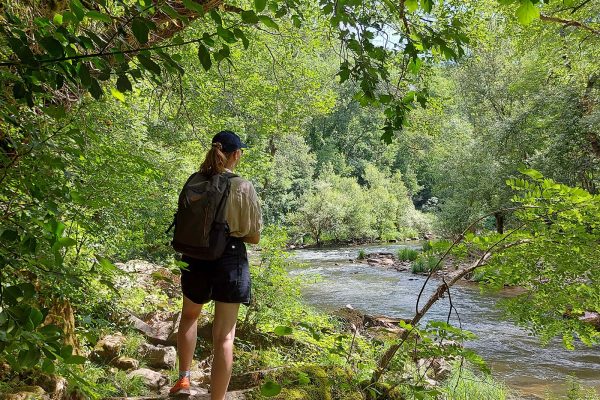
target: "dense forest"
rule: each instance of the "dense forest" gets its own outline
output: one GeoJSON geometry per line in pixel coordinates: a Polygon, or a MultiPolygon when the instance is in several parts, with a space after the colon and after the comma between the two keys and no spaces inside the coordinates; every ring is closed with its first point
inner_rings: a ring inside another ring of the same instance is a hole
{"type": "MultiPolygon", "coordinates": [[[[461,344],[473,337],[453,320],[451,300],[446,321],[422,321],[431,307],[467,278],[492,291],[513,286],[521,291],[499,304],[510,319],[546,344],[557,338],[569,349],[587,346],[597,351],[600,343],[600,8],[597,0],[372,1],[222,0],[10,0],[0,3],[0,209],[0,395],[8,399],[41,398],[105,398],[156,395],[176,374],[174,362],[153,363],[139,349],[173,344],[151,328],[170,321],[173,330],[181,303],[178,280],[181,264],[165,232],[171,222],[181,187],[191,172],[197,171],[216,131],[234,130],[249,145],[236,172],[251,181],[260,197],[264,226],[262,241],[251,249],[254,302],[240,314],[234,374],[245,398],[313,399],[508,399],[520,396],[495,377],[481,356],[461,344]],[[332,315],[305,305],[301,290],[307,283],[286,273],[295,262],[289,248],[348,246],[369,243],[408,243],[424,239],[423,250],[397,253],[393,258],[412,263],[412,272],[425,273],[434,293],[420,296],[413,314],[373,332],[362,328],[353,316],[332,315]],[[106,338],[120,337],[107,356],[106,338]],[[159,377],[135,375],[140,365],[159,377]],[[447,375],[438,374],[440,360],[449,365],[447,375]],[[120,368],[115,359],[135,361],[120,368]]],[[[574,399],[597,399],[600,393],[581,381],[565,394],[574,399]]],[[[210,366],[210,344],[199,338],[198,369],[210,366]]]]}

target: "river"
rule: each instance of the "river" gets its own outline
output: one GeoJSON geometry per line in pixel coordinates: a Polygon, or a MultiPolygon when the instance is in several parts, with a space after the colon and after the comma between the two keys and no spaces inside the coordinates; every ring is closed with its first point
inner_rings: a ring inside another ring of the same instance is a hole
{"type": "MultiPolygon", "coordinates": [[[[558,339],[545,347],[540,346],[539,340],[504,318],[496,303],[500,297],[510,295],[510,290],[499,293],[482,293],[477,285],[465,283],[452,288],[452,301],[458,311],[463,328],[476,334],[478,338],[465,344],[483,357],[491,368],[494,376],[525,395],[533,395],[545,398],[550,394],[563,396],[568,388],[567,378],[571,376],[587,387],[594,387],[600,394],[600,347],[589,348],[579,344],[574,351],[565,350],[558,339]]],[[[366,253],[382,251],[395,253],[399,248],[406,247],[421,249],[421,242],[407,242],[403,244],[356,246],[357,247],[293,250],[293,259],[302,263],[289,269],[290,275],[321,276],[303,288],[303,295],[306,301],[321,310],[330,311],[349,305],[368,314],[382,314],[394,317],[413,317],[416,299],[425,277],[407,272],[400,272],[351,261],[357,258],[359,250],[363,249],[366,253]]],[[[424,320],[446,320],[449,304],[447,298],[439,301],[429,312],[424,320]]],[[[421,301],[422,305],[439,282],[435,280],[429,284],[421,301]]],[[[457,324],[456,316],[450,323],[457,324]]]]}

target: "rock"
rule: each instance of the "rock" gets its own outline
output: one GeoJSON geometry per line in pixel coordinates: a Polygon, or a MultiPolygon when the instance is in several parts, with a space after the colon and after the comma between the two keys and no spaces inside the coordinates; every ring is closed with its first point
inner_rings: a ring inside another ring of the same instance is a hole
{"type": "Polygon", "coordinates": [[[171,345],[176,344],[176,338],[177,332],[175,322],[171,321],[158,321],[151,325],[145,322],[139,318],[133,315],[129,315],[129,320],[133,327],[145,336],[152,344],[171,345]]]}
{"type": "MultiPolygon", "coordinates": [[[[370,265],[376,265],[386,267],[392,267],[401,266],[400,261],[396,260],[395,256],[391,253],[382,252],[373,253],[367,254],[365,261],[370,265]]],[[[357,260],[360,261],[362,260],[357,260]]]]}
{"type": "Polygon", "coordinates": [[[439,357],[432,357],[434,358],[420,359],[417,362],[417,366],[421,374],[427,370],[432,372],[433,378],[437,381],[442,381],[446,379],[450,376],[452,369],[451,365],[445,358],[439,357]]]}
{"type": "Polygon", "coordinates": [[[388,317],[381,315],[372,315],[364,314],[360,311],[356,310],[349,305],[337,311],[335,314],[336,315],[346,322],[348,327],[352,327],[353,326],[360,331],[367,328],[376,327],[380,327],[388,329],[391,332],[402,332],[398,326],[402,319],[388,317]]]}
{"type": "Polygon", "coordinates": [[[131,372],[127,375],[130,377],[141,377],[145,385],[149,388],[154,390],[158,390],[162,387],[166,385],[168,381],[167,377],[164,376],[160,373],[146,368],[142,368],[131,372]]]}
{"type": "Polygon", "coordinates": [[[162,345],[154,346],[150,344],[143,344],[140,351],[142,357],[150,367],[162,369],[172,369],[176,366],[177,353],[175,347],[170,346],[166,347],[162,345]]]}
{"type": "Polygon", "coordinates": [[[91,360],[100,362],[109,363],[118,357],[120,350],[126,339],[119,331],[115,335],[108,335],[99,340],[94,349],[89,356],[91,360]]]}
{"type": "Polygon", "coordinates": [[[588,323],[596,327],[596,329],[600,329],[600,313],[596,312],[589,311],[585,311],[584,315],[579,317],[579,320],[583,322],[588,323]]]}
{"type": "Polygon", "coordinates": [[[139,361],[133,358],[125,357],[119,357],[118,359],[112,362],[113,366],[120,370],[128,370],[135,369],[139,368],[139,361]]]}
{"type": "Polygon", "coordinates": [[[35,379],[35,383],[44,389],[50,396],[51,400],[63,400],[67,398],[67,388],[68,384],[67,380],[63,377],[56,375],[50,375],[42,374],[37,378],[35,379]]]}
{"type": "Polygon", "coordinates": [[[25,386],[18,388],[19,392],[12,393],[0,394],[0,399],[7,400],[27,400],[36,399],[49,400],[50,398],[46,392],[42,387],[38,386],[25,386]]]}

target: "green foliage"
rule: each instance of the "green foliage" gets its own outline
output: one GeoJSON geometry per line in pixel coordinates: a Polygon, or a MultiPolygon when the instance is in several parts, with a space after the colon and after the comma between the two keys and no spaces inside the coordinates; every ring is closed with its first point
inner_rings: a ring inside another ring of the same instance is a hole
{"type": "Polygon", "coordinates": [[[513,398],[511,391],[502,383],[495,380],[489,375],[483,375],[475,373],[466,367],[455,363],[453,367],[451,375],[444,383],[442,390],[449,400],[468,400],[476,398],[504,400],[513,398]]]}
{"type": "Polygon", "coordinates": [[[514,215],[520,223],[519,227],[509,234],[497,236],[491,235],[476,237],[470,234],[467,238],[469,245],[481,250],[501,239],[506,248],[494,256],[482,270],[484,279],[491,287],[501,287],[505,285],[516,285],[526,290],[523,294],[503,301],[504,306],[517,322],[529,328],[546,343],[555,336],[561,337],[566,348],[573,348],[575,337],[588,346],[599,342],[600,334],[595,328],[579,319],[586,311],[600,310],[600,291],[597,261],[600,257],[600,247],[591,244],[600,241],[600,196],[591,194],[581,188],[564,185],[543,177],[539,170],[521,169],[526,178],[513,178],[506,182],[517,192],[512,200],[518,207],[514,215]]]}
{"type": "Polygon", "coordinates": [[[401,231],[419,228],[425,229],[421,226],[415,225],[406,216],[410,214],[418,214],[410,199],[399,174],[390,175],[377,170],[374,166],[367,163],[364,174],[365,186],[360,186],[354,178],[338,176],[330,166],[321,171],[321,178],[315,182],[313,192],[305,196],[299,209],[290,215],[290,222],[294,223],[294,228],[300,236],[308,234],[320,245],[327,236],[336,240],[348,240],[373,239],[388,240],[402,237],[401,231]],[[374,198],[378,199],[377,203],[368,200],[374,198]]]}
{"type": "Polygon", "coordinates": [[[398,250],[398,258],[402,261],[415,261],[420,253],[418,251],[410,248],[403,248],[398,250]]]}
{"type": "Polygon", "coordinates": [[[361,249],[358,254],[357,259],[360,260],[364,260],[366,257],[366,253],[365,251],[361,249]]]}
{"type": "Polygon", "coordinates": [[[433,270],[437,270],[441,268],[442,264],[440,263],[438,266],[439,257],[430,254],[420,253],[416,259],[411,263],[411,272],[416,273],[427,273],[433,270]]]}

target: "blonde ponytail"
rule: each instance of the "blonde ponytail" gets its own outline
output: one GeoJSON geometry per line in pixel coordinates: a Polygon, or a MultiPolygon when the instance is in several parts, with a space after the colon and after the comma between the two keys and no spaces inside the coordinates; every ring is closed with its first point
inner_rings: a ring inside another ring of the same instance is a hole
{"type": "Polygon", "coordinates": [[[211,148],[207,153],[205,159],[201,165],[200,169],[200,173],[206,176],[211,176],[219,174],[224,172],[226,163],[228,158],[226,154],[222,150],[222,144],[218,142],[213,142],[211,148]]]}

